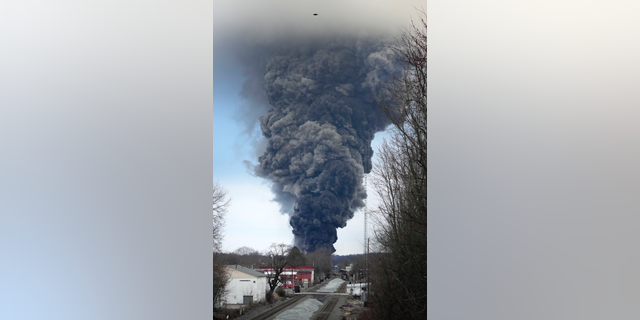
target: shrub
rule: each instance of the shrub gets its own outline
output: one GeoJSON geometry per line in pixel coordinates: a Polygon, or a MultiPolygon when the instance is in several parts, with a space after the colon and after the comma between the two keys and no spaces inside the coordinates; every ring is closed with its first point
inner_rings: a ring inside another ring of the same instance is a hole
{"type": "Polygon", "coordinates": [[[279,295],[281,297],[285,296],[285,291],[282,287],[278,287],[275,291],[275,293],[279,295]]]}

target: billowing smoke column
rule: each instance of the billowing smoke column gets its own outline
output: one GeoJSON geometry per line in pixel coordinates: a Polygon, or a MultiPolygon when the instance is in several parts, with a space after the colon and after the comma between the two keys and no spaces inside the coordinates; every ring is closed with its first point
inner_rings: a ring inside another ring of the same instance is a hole
{"type": "Polygon", "coordinates": [[[281,211],[289,214],[296,245],[303,250],[309,252],[322,247],[335,251],[333,245],[337,240],[337,228],[345,227],[348,220],[354,217],[354,210],[362,207],[366,192],[362,185],[364,173],[370,172],[373,151],[370,145],[375,133],[384,130],[387,123],[386,117],[375,103],[373,94],[382,83],[383,79],[389,79],[395,67],[390,63],[391,53],[377,42],[343,39],[281,48],[267,60],[264,78],[264,89],[271,108],[260,119],[261,129],[268,142],[265,152],[259,158],[259,164],[255,169],[257,175],[270,179],[275,198],[281,205],[281,211]]]}

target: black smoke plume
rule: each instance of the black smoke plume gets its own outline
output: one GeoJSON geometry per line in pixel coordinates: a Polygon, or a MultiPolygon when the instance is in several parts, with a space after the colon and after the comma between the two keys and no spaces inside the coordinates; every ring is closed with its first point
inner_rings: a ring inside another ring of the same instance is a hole
{"type": "Polygon", "coordinates": [[[363,174],[371,171],[373,150],[370,145],[376,132],[384,130],[388,121],[375,102],[374,95],[396,70],[392,62],[392,53],[378,41],[351,38],[285,46],[273,49],[264,62],[264,91],[270,109],[259,118],[262,132],[268,143],[255,168],[256,175],[271,180],[275,199],[280,203],[282,212],[289,214],[296,245],[307,252],[323,247],[336,251],[333,245],[337,240],[337,228],[344,228],[348,220],[353,218],[355,209],[363,207],[363,201],[367,196],[363,184],[363,174]]]}

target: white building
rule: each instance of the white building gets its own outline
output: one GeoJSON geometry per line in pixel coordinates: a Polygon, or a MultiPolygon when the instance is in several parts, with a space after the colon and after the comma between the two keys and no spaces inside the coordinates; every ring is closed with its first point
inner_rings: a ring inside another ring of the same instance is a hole
{"type": "Polygon", "coordinates": [[[257,302],[264,301],[266,293],[268,287],[267,282],[267,278],[265,274],[237,265],[227,265],[226,268],[230,276],[229,282],[227,283],[226,290],[226,294],[223,300],[228,308],[238,307],[242,305],[247,305],[253,302],[257,302]]]}

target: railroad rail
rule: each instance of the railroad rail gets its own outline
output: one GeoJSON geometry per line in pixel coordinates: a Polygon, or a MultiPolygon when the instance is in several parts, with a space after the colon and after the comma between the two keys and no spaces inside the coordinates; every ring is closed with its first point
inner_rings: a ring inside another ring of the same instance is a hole
{"type": "Polygon", "coordinates": [[[350,295],[348,293],[326,292],[301,292],[299,293],[295,293],[295,295],[325,295],[342,296],[346,296],[350,295]]]}
{"type": "Polygon", "coordinates": [[[272,308],[256,317],[252,319],[255,320],[266,320],[271,317],[277,314],[278,313],[283,311],[290,306],[296,303],[304,297],[306,296],[302,295],[297,295],[292,298],[291,298],[277,306],[273,308],[272,308]]]}
{"type": "Polygon", "coordinates": [[[331,313],[336,304],[337,304],[338,298],[337,296],[330,296],[324,304],[322,308],[318,311],[312,319],[313,320],[328,320],[331,315],[331,313]]]}
{"type": "MultiPolygon", "coordinates": [[[[324,303],[322,308],[316,313],[312,320],[325,320],[329,319],[333,310],[338,302],[339,296],[335,295],[331,295],[333,296],[328,297],[326,302],[324,303]]],[[[343,292],[346,288],[347,281],[346,283],[341,284],[335,292],[343,292]]]]}
{"type": "Polygon", "coordinates": [[[332,293],[322,293],[314,292],[296,293],[293,298],[287,300],[277,306],[270,309],[266,311],[251,320],[266,320],[287,309],[291,306],[297,303],[301,300],[306,296],[315,294],[320,295],[332,294],[332,296],[327,297],[326,301],[323,306],[316,314],[312,319],[325,320],[329,318],[333,309],[337,303],[340,296],[345,294],[341,294],[346,288],[346,282],[339,286],[337,290],[332,293]]]}

